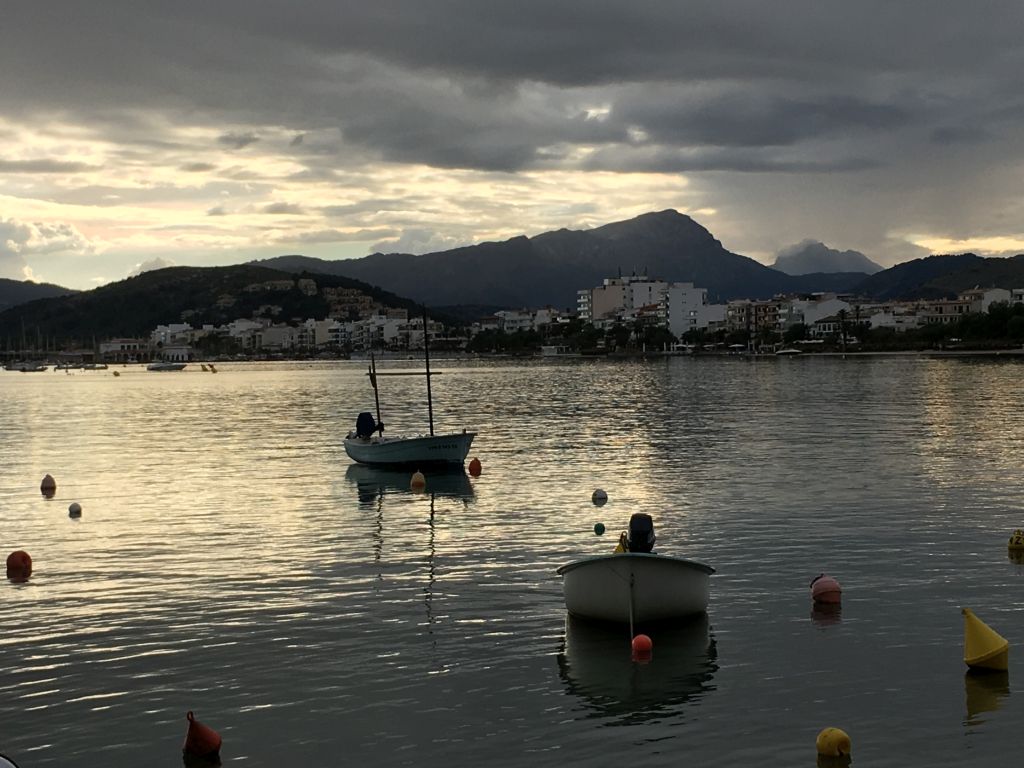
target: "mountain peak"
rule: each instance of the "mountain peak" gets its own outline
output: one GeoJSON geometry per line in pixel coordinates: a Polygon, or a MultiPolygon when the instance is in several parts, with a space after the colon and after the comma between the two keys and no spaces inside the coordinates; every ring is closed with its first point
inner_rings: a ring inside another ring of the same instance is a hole
{"type": "Polygon", "coordinates": [[[819,241],[808,239],[796,244],[785,248],[778,253],[773,268],[790,275],[798,275],[818,273],[854,272],[872,274],[882,271],[883,267],[872,261],[861,252],[851,250],[841,251],[831,248],[819,241]]]}

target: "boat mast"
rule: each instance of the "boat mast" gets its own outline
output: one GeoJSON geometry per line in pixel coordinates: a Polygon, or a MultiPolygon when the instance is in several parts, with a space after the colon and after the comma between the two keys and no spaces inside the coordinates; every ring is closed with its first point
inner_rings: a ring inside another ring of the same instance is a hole
{"type": "Polygon", "coordinates": [[[430,435],[433,436],[434,432],[432,406],[431,379],[431,374],[429,365],[428,320],[426,306],[423,304],[424,340],[425,366],[426,373],[428,408],[428,417],[429,421],[430,435]]]}
{"type": "Polygon", "coordinates": [[[377,422],[378,428],[381,423],[381,417],[379,401],[379,393],[377,385],[375,362],[374,356],[371,350],[369,371],[368,374],[374,391],[377,422]]]}

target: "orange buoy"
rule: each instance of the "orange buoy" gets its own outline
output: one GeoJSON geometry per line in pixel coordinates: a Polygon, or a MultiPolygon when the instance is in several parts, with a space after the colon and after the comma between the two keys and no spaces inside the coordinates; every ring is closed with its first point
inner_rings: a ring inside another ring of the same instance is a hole
{"type": "Polygon", "coordinates": [[[482,466],[480,460],[477,458],[473,458],[469,464],[469,473],[474,477],[479,477],[482,471],[482,466]]]}
{"type": "Polygon", "coordinates": [[[184,755],[212,760],[218,756],[222,743],[222,738],[216,731],[196,720],[192,711],[187,711],[187,718],[189,725],[182,751],[184,755]]]}
{"type": "Polygon", "coordinates": [[[56,488],[56,483],[54,478],[47,473],[43,479],[42,479],[40,487],[41,492],[45,497],[50,498],[55,494],[56,488]]]}
{"type": "Polygon", "coordinates": [[[832,577],[825,574],[821,574],[810,583],[811,594],[813,601],[817,603],[838,604],[841,602],[841,588],[837,580],[832,577]]]}
{"type": "Polygon", "coordinates": [[[15,580],[26,580],[31,576],[32,570],[32,560],[29,554],[22,550],[17,550],[9,554],[6,561],[6,566],[7,578],[15,580]]]}
{"type": "Polygon", "coordinates": [[[416,491],[421,491],[425,489],[426,483],[426,479],[423,473],[419,471],[415,471],[410,480],[410,489],[416,491]]]}
{"type": "Polygon", "coordinates": [[[653,649],[653,643],[651,638],[645,634],[637,634],[632,641],[632,657],[633,661],[646,662],[651,661],[653,649]]]}

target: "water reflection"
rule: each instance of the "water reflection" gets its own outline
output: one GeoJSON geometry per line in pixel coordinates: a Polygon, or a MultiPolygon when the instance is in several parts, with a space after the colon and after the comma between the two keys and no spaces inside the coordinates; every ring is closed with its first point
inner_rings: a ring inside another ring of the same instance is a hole
{"type": "Polygon", "coordinates": [[[965,726],[975,726],[984,723],[986,719],[979,716],[985,713],[997,711],[1002,705],[1003,701],[1010,693],[1008,671],[992,671],[968,670],[965,674],[966,714],[965,726]]]}
{"type": "Polygon", "coordinates": [[[841,623],[841,604],[819,603],[814,603],[811,610],[810,615],[812,622],[818,627],[822,628],[841,623]]]}
{"type": "Polygon", "coordinates": [[[568,615],[563,648],[558,656],[559,671],[569,693],[579,697],[598,715],[611,715],[619,718],[616,724],[633,724],[658,718],[713,687],[710,682],[717,667],[716,643],[710,633],[707,615],[684,622],[648,626],[643,629],[653,640],[653,658],[648,664],[632,662],[629,632],[624,626],[587,622],[568,615]]]}
{"type": "MultiPolygon", "coordinates": [[[[407,470],[380,468],[355,463],[350,465],[346,471],[346,480],[356,486],[359,499],[361,503],[371,502],[387,493],[410,493],[410,480],[413,473],[407,470]]],[[[473,498],[475,493],[472,483],[464,469],[458,468],[453,470],[432,470],[424,473],[426,480],[425,492],[433,497],[444,497],[461,499],[467,501],[473,498]]]]}

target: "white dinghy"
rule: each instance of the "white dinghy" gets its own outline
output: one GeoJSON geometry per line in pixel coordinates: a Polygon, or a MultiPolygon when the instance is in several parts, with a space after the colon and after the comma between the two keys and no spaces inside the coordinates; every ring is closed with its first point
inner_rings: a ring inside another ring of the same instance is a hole
{"type": "Polygon", "coordinates": [[[709,598],[709,578],[715,569],[705,564],[681,558],[658,554],[652,551],[655,539],[652,518],[642,512],[631,516],[628,534],[624,533],[615,553],[582,559],[560,567],[557,571],[563,578],[563,590],[566,607],[570,615],[590,619],[633,624],[671,620],[706,612],[709,598]]]}

